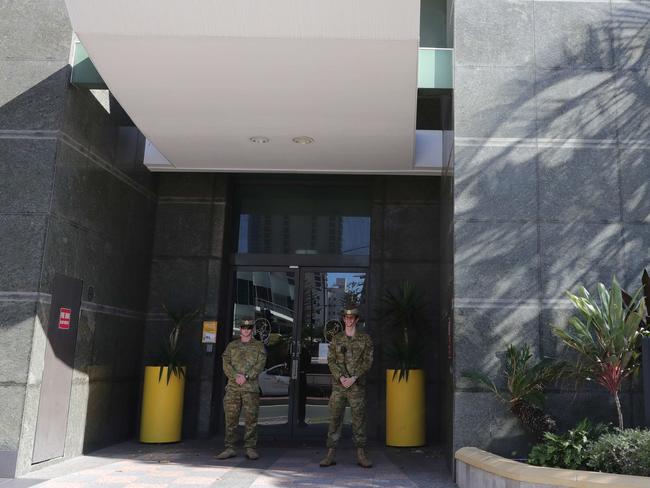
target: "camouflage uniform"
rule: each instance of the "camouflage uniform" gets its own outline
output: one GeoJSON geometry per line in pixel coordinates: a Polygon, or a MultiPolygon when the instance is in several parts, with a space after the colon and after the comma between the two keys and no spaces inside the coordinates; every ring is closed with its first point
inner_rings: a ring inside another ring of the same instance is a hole
{"type": "Polygon", "coordinates": [[[234,448],[237,438],[237,429],[242,405],[244,412],[245,425],[244,448],[254,448],[257,443],[257,422],[259,406],[259,387],[257,379],[266,364],[266,354],[263,343],[252,338],[249,343],[243,343],[238,339],[231,342],[226,348],[222,356],[224,373],[229,378],[223,402],[225,417],[225,438],[224,443],[227,448],[234,448]],[[237,373],[247,375],[247,381],[241,386],[235,382],[237,373]]]}
{"type": "Polygon", "coordinates": [[[330,420],[327,438],[327,447],[331,449],[336,448],[341,435],[342,423],[346,405],[350,405],[352,416],[353,442],[358,449],[366,446],[366,422],[365,417],[366,405],[365,394],[366,374],[372,365],[373,357],[373,345],[369,335],[358,330],[352,338],[342,332],[336,335],[330,343],[328,355],[328,364],[332,377],[332,391],[328,405],[330,416],[330,420]],[[356,376],[357,380],[351,387],[346,389],[339,381],[342,376],[350,377],[356,376]]]}

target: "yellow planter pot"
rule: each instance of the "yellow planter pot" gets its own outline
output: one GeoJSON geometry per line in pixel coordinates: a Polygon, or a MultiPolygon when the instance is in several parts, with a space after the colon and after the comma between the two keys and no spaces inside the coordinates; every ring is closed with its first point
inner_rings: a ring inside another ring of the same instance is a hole
{"type": "Polygon", "coordinates": [[[425,428],[425,378],[424,371],[420,369],[410,370],[408,380],[398,381],[399,373],[393,378],[394,370],[386,370],[386,445],[396,447],[411,447],[422,446],[426,443],[425,428]]]}
{"type": "Polygon", "coordinates": [[[181,437],[182,420],[185,378],[180,378],[176,375],[172,375],[168,385],[167,380],[167,367],[163,367],[163,374],[159,381],[160,366],[146,366],[145,371],[140,433],[140,442],[147,443],[167,443],[180,441],[181,437]]]}

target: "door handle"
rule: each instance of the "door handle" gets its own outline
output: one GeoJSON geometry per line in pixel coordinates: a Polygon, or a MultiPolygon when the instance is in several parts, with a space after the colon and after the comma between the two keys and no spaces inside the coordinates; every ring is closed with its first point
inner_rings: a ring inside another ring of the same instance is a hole
{"type": "Polygon", "coordinates": [[[300,355],[301,351],[301,347],[300,343],[292,341],[290,344],[290,356],[293,358],[298,358],[300,355]]]}
{"type": "Polygon", "coordinates": [[[292,362],[291,375],[291,379],[293,380],[297,380],[298,376],[298,359],[293,359],[292,362]]]}

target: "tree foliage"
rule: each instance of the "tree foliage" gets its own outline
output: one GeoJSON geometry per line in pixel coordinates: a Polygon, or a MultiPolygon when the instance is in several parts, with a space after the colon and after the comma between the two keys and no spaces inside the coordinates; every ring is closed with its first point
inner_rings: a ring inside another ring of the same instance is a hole
{"type": "Polygon", "coordinates": [[[570,365],[571,371],[576,377],[599,384],[607,390],[614,399],[618,414],[619,428],[623,429],[623,418],[619,395],[623,380],[638,371],[641,363],[641,337],[646,331],[641,325],[646,315],[646,310],[640,289],[625,303],[620,285],[614,277],[610,290],[602,283],[597,284],[597,296],[592,296],[583,286],[579,287],[577,294],[566,293],[579,314],[570,318],[567,330],[553,326],[553,332],[564,344],[577,353],[578,357],[576,362],[570,365]]]}

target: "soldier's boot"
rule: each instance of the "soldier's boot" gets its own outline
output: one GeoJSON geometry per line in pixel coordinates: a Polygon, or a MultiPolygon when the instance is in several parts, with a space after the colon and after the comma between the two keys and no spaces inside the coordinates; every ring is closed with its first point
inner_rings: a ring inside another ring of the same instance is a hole
{"type": "Polygon", "coordinates": [[[322,467],[327,467],[332,466],[336,464],[335,457],[335,452],[336,452],[334,448],[330,448],[327,453],[325,457],[320,461],[319,465],[322,467]]]}
{"type": "Polygon", "coordinates": [[[358,448],[357,451],[357,457],[358,463],[361,467],[366,468],[371,468],[373,465],[371,461],[369,460],[367,456],[364,448],[358,448]]]}
{"type": "Polygon", "coordinates": [[[255,449],[253,448],[246,448],[246,457],[251,460],[255,460],[259,459],[259,455],[255,449]]]}
{"type": "Polygon", "coordinates": [[[216,456],[216,459],[223,460],[231,458],[237,456],[236,452],[233,448],[229,447],[216,456]]]}

